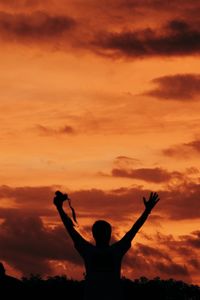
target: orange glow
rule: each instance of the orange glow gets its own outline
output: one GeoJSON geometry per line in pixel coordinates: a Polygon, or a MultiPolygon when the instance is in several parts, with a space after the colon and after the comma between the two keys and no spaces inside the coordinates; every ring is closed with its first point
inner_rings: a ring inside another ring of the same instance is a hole
{"type": "MultiPolygon", "coordinates": [[[[160,51],[154,43],[162,36],[169,39],[183,30],[185,35],[194,31],[196,18],[189,15],[187,1],[183,1],[182,16],[177,3],[155,9],[152,0],[145,4],[130,5],[129,9],[119,0],[110,3],[86,0],[83,5],[81,1],[52,1],[27,5],[24,0],[21,5],[1,3],[0,30],[1,47],[0,54],[1,69],[0,82],[1,139],[0,176],[0,219],[9,222],[16,213],[16,219],[20,214],[33,215],[43,219],[44,230],[61,226],[51,201],[54,195],[54,190],[59,188],[74,195],[74,205],[77,209],[83,233],[88,234],[87,227],[98,217],[108,218],[114,225],[116,235],[122,235],[132,224],[143,209],[140,193],[152,190],[160,192],[163,197],[155,211],[155,218],[151,218],[141,231],[152,237],[150,244],[159,248],[159,241],[154,239],[157,232],[167,236],[171,234],[181,247],[191,247],[194,260],[200,251],[193,240],[200,237],[191,233],[198,230],[200,216],[190,207],[187,214],[187,205],[198,206],[200,136],[199,131],[200,121],[199,114],[200,108],[199,49],[170,49],[165,45],[160,51]],[[139,54],[137,49],[126,49],[127,43],[125,38],[128,31],[129,43],[133,46],[136,38],[138,45],[141,38],[147,47],[139,54]],[[80,197],[87,191],[96,197],[96,190],[101,191],[103,196],[103,211],[99,203],[100,195],[92,201],[80,197]],[[167,180],[156,182],[152,175],[146,176],[155,169],[163,172],[167,180]],[[118,196],[116,189],[125,189],[130,198],[126,201],[122,195],[117,204],[111,199],[118,196]],[[166,96],[167,83],[161,80],[169,76],[174,80],[169,97],[166,96]],[[112,171],[117,166],[130,176],[114,176],[112,171]],[[135,188],[139,192],[133,200],[136,205],[135,211],[128,191],[135,188]],[[56,31],[54,17],[62,18],[58,23],[60,27],[56,31]],[[47,187],[42,198],[37,188],[47,187]],[[11,25],[8,29],[3,25],[5,20],[11,25]],[[185,29],[181,20],[185,21],[190,29],[185,29]],[[106,201],[107,193],[113,194],[106,201]],[[190,74],[184,82],[184,74],[190,74]],[[177,82],[180,84],[177,97],[177,82]],[[20,30],[22,22],[26,28],[20,30]]],[[[47,257],[47,263],[53,274],[66,271],[69,276],[81,278],[82,267],[75,260],[47,257]]],[[[175,273],[173,277],[199,284],[199,276],[197,271],[184,254],[176,252],[173,256],[178,264],[187,266],[190,276],[175,273]]],[[[5,261],[11,274],[21,275],[27,272],[11,256],[5,261]]],[[[125,264],[123,273],[128,274],[133,278],[138,275],[125,264]]],[[[135,243],[148,243],[143,234],[139,234],[135,243]]],[[[195,3],[189,8],[195,12],[195,3]]],[[[167,242],[161,246],[167,251],[167,242]]],[[[158,274],[166,278],[168,274],[158,274]]],[[[3,255],[0,249],[0,261],[3,255]]],[[[157,277],[153,273],[148,275],[157,277]]]]}

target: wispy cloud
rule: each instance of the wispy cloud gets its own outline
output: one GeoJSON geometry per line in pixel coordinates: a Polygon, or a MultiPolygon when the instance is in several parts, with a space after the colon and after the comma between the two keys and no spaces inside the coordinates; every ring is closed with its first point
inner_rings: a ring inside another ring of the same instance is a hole
{"type": "Polygon", "coordinates": [[[11,13],[0,11],[0,37],[8,41],[17,40],[18,42],[23,41],[31,42],[35,41],[37,42],[45,40],[54,39],[62,36],[63,33],[72,29],[76,24],[75,20],[70,17],[63,15],[51,15],[47,13],[42,11],[38,11],[30,13],[11,13]]]}
{"type": "Polygon", "coordinates": [[[199,154],[200,150],[200,140],[198,139],[197,139],[190,142],[174,145],[168,148],[163,150],[162,153],[166,156],[171,157],[175,157],[181,159],[189,158],[194,155],[197,154],[199,154]]]}
{"type": "Polygon", "coordinates": [[[94,47],[99,48],[99,51],[102,51],[102,54],[112,57],[127,57],[131,58],[159,56],[181,56],[195,54],[199,54],[200,50],[200,32],[198,28],[194,28],[188,23],[184,21],[180,20],[173,20],[158,29],[146,28],[138,30],[133,30],[117,32],[107,32],[101,33],[97,36],[93,43],[94,47]]]}
{"type": "Polygon", "coordinates": [[[61,135],[74,134],[76,132],[73,128],[73,127],[66,125],[62,127],[57,129],[42,125],[38,124],[37,126],[36,124],[36,131],[40,134],[44,136],[48,136],[61,135]]]}
{"type": "Polygon", "coordinates": [[[145,93],[145,95],[151,96],[156,98],[158,99],[184,101],[189,102],[193,100],[198,99],[200,100],[200,98],[198,98],[200,91],[200,75],[196,74],[175,74],[177,75],[165,76],[153,79],[152,82],[153,83],[157,85],[157,88],[156,88],[145,93]]]}
{"type": "Polygon", "coordinates": [[[164,169],[160,168],[149,168],[129,169],[120,169],[114,168],[112,171],[112,176],[117,177],[121,177],[137,179],[143,180],[147,182],[151,182],[158,183],[167,182],[175,178],[182,178],[183,176],[181,173],[176,171],[170,172],[164,169]]]}

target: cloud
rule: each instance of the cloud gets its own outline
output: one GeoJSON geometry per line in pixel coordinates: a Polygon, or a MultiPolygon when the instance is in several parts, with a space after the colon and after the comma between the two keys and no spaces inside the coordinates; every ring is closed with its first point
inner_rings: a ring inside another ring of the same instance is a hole
{"type": "Polygon", "coordinates": [[[183,182],[183,183],[174,187],[169,188],[169,190],[161,191],[159,193],[160,198],[164,200],[162,204],[162,206],[163,212],[167,213],[170,218],[176,220],[193,219],[197,218],[197,220],[200,216],[200,215],[198,211],[199,201],[200,187],[198,183],[188,182],[183,182]]]}
{"type": "Polygon", "coordinates": [[[185,146],[186,146],[191,148],[198,152],[200,152],[200,140],[195,140],[193,141],[185,144],[185,146]]]}
{"type": "Polygon", "coordinates": [[[178,276],[176,275],[181,275],[187,278],[188,276],[189,278],[189,273],[187,268],[186,266],[175,263],[167,264],[162,263],[158,262],[157,264],[156,262],[156,267],[160,272],[170,276],[171,277],[178,276]]]}
{"type": "Polygon", "coordinates": [[[188,148],[183,145],[179,145],[175,146],[172,146],[166,149],[162,150],[162,153],[166,156],[171,157],[175,157],[181,159],[185,159],[190,157],[191,153],[188,148]]]}
{"type": "Polygon", "coordinates": [[[198,256],[200,248],[200,231],[196,230],[186,235],[180,235],[176,238],[173,237],[173,235],[164,235],[160,233],[158,233],[151,239],[153,240],[161,246],[164,246],[168,248],[167,252],[172,254],[171,255],[175,256],[174,253],[176,253],[176,256],[181,256],[185,261],[189,261],[191,259],[196,259],[196,256],[198,256]]]}
{"type": "Polygon", "coordinates": [[[9,199],[13,200],[14,204],[14,207],[19,208],[21,207],[26,208],[30,207],[32,210],[36,209],[45,208],[49,206],[50,202],[53,197],[55,192],[58,188],[58,186],[42,186],[32,187],[28,186],[22,187],[12,187],[4,185],[0,186],[0,199],[9,199]]]}
{"type": "Polygon", "coordinates": [[[200,240],[200,234],[199,230],[198,230],[186,235],[180,235],[176,238],[173,237],[173,235],[164,235],[160,233],[158,233],[153,237],[152,235],[152,240],[161,247],[164,247],[166,252],[170,254],[171,258],[174,263],[174,258],[178,257],[180,261],[180,258],[184,263],[184,267],[186,267],[191,275],[192,276],[196,277],[198,281],[199,269],[199,261],[198,256],[199,258],[200,240]]]}
{"type": "MultiPolygon", "coordinates": [[[[158,87],[144,94],[146,95],[154,97],[159,99],[172,100],[184,101],[188,101],[188,102],[196,99],[200,92],[200,75],[194,74],[178,74],[170,76],[165,76],[154,79],[153,80],[152,82],[158,86],[158,87]]],[[[179,26],[181,26],[180,23],[179,26]]]]}
{"type": "MultiPolygon", "coordinates": [[[[77,212],[77,216],[83,217],[86,215],[97,218],[109,218],[116,220],[126,218],[127,206],[133,213],[137,212],[140,206],[138,199],[142,199],[143,193],[148,192],[136,187],[130,190],[125,188],[118,189],[109,191],[105,191],[100,189],[91,189],[85,190],[69,191],[70,197],[73,201],[73,204],[77,212]]],[[[52,203],[55,191],[61,188],[57,186],[26,187],[20,187],[0,186],[0,205],[2,200],[7,200],[8,202],[7,207],[4,206],[0,208],[0,216],[14,214],[21,209],[25,212],[40,216],[49,216],[56,215],[56,211],[52,203]],[[12,201],[12,208],[10,211],[10,201],[12,201]]]]}
{"type": "MultiPolygon", "coordinates": [[[[107,219],[113,222],[117,222],[121,221],[126,222],[133,218],[133,216],[138,216],[142,212],[144,208],[142,200],[143,196],[148,197],[150,191],[141,186],[135,186],[130,188],[122,187],[114,190],[106,191],[99,189],[94,189],[71,191],[66,190],[70,195],[77,213],[77,217],[81,219],[85,217],[92,219],[107,219]]],[[[18,187],[0,186],[0,201],[7,199],[8,203],[8,207],[1,207],[0,212],[0,216],[12,214],[12,216],[16,213],[16,209],[39,216],[56,216],[56,212],[52,203],[55,191],[60,188],[56,187],[18,187]],[[13,212],[9,212],[10,206],[10,201],[12,201],[12,208],[13,212]]],[[[161,190],[157,190],[161,200],[158,204],[155,213],[160,217],[164,216],[173,220],[196,219],[200,218],[199,211],[199,203],[200,187],[198,183],[188,182],[183,181],[179,184],[170,186],[167,186],[161,190]]]]}
{"type": "MultiPolygon", "coordinates": [[[[40,4],[37,8],[41,10],[30,12],[18,12],[14,11],[13,13],[2,11],[0,13],[0,36],[4,41],[26,44],[34,43],[41,47],[43,42],[48,42],[48,46],[54,46],[55,50],[67,51],[73,47],[73,51],[90,51],[96,54],[112,58],[124,57],[133,59],[138,58],[160,56],[181,56],[199,54],[200,50],[200,35],[199,26],[193,22],[191,18],[182,19],[177,17],[169,21],[158,28],[154,26],[141,27],[139,14],[137,10],[133,12],[137,17],[136,25],[133,29],[133,15],[129,16],[129,21],[126,23],[127,15],[127,11],[120,9],[120,5],[110,4],[110,13],[108,10],[104,17],[104,22],[100,19],[93,17],[102,12],[102,4],[91,6],[88,2],[84,6],[80,5],[78,11],[76,4],[70,2],[69,9],[69,16],[64,14],[63,9],[67,4],[62,1],[56,8],[56,14],[50,11],[47,5],[40,8],[40,4]],[[117,12],[120,17],[115,17],[117,12]],[[76,19],[72,17],[76,15],[76,19]]],[[[144,14],[146,15],[148,10],[143,4],[144,14]]],[[[25,7],[28,7],[25,1],[25,7]]],[[[166,22],[166,16],[163,22],[166,22]]]]}
{"type": "Polygon", "coordinates": [[[191,258],[193,259],[189,259],[188,262],[194,269],[199,270],[200,266],[200,264],[198,258],[191,258]]]}
{"type": "MultiPolygon", "coordinates": [[[[0,238],[1,242],[0,255],[0,259],[5,261],[14,267],[25,275],[31,272],[51,275],[55,273],[55,269],[51,262],[60,262],[65,265],[73,265],[74,267],[81,268],[82,262],[75,250],[73,245],[63,227],[55,209],[52,203],[52,199],[54,195],[55,187],[18,187],[14,188],[6,186],[0,186],[0,205],[2,200],[14,201],[11,209],[8,201],[8,206],[0,209],[0,217],[3,221],[0,226],[0,238]],[[44,224],[41,217],[51,217],[51,226],[44,224]],[[59,220],[60,226],[56,225],[59,220]]],[[[190,280],[187,271],[196,272],[197,258],[197,252],[200,246],[199,241],[200,237],[200,233],[198,230],[187,235],[183,235],[176,239],[172,236],[159,235],[157,236],[148,236],[148,245],[141,243],[134,243],[133,248],[124,260],[124,270],[133,278],[144,275],[148,277],[150,276],[173,277],[190,280]],[[177,260],[177,256],[182,259],[177,260]],[[186,266],[182,263],[185,262],[186,266]]],[[[131,224],[123,231],[126,232],[144,209],[142,201],[142,195],[147,196],[149,191],[139,186],[132,188],[123,188],[107,191],[94,189],[88,190],[71,191],[70,196],[77,213],[79,224],[82,228],[82,218],[90,219],[91,224],[96,219],[105,219],[111,222],[114,226],[113,234],[116,241],[116,234],[120,221],[120,226],[131,224]]],[[[158,190],[159,195],[161,199],[148,221],[151,224],[155,224],[153,218],[155,216],[169,218],[173,220],[179,220],[199,218],[199,201],[200,189],[199,185],[190,183],[160,191],[158,190]]],[[[90,225],[84,227],[84,235],[90,239],[91,237],[90,225]]]]}
{"type": "Polygon", "coordinates": [[[189,235],[181,236],[181,239],[188,245],[189,245],[194,248],[199,249],[200,249],[200,230],[199,230],[192,232],[191,235],[189,235]]]}
{"type": "Polygon", "coordinates": [[[181,159],[189,158],[192,154],[192,156],[195,154],[199,154],[200,150],[200,140],[198,139],[197,139],[190,142],[184,143],[177,145],[172,146],[166,149],[162,150],[162,153],[166,156],[173,157],[181,159]]]}
{"type": "Polygon", "coordinates": [[[36,128],[37,132],[43,136],[48,136],[61,135],[74,134],[76,132],[73,127],[66,125],[63,127],[56,129],[41,125],[37,124],[39,125],[36,125],[36,128]]]}
{"type": "Polygon", "coordinates": [[[129,271],[132,276],[136,277],[145,276],[150,277],[154,277],[158,276],[162,278],[170,278],[168,277],[189,281],[191,281],[191,278],[198,280],[199,270],[199,265],[198,261],[199,253],[199,240],[200,236],[199,231],[196,231],[184,236],[182,235],[175,238],[172,234],[168,235],[162,234],[159,232],[154,235],[147,236],[148,244],[142,243],[137,243],[133,245],[131,250],[125,258],[124,262],[126,267],[129,271]]]}
{"type": "MultiPolygon", "coordinates": [[[[139,215],[143,209],[142,198],[143,196],[148,197],[150,191],[141,186],[137,186],[130,188],[122,188],[106,191],[96,189],[75,191],[69,194],[74,201],[74,204],[81,215],[86,213],[92,217],[94,215],[99,218],[109,219],[113,222],[121,220],[126,221],[132,219],[132,215],[139,215]]],[[[180,183],[175,185],[174,184],[165,186],[162,190],[157,189],[160,199],[161,199],[155,210],[159,216],[163,216],[168,219],[175,220],[188,220],[197,219],[200,217],[199,210],[199,203],[200,187],[198,183],[190,182],[184,180],[180,183]]]]}
{"type": "Polygon", "coordinates": [[[126,168],[141,164],[140,160],[135,158],[130,157],[121,155],[122,156],[117,156],[114,161],[113,163],[116,169],[117,168],[126,168]]]}
{"type": "Polygon", "coordinates": [[[172,2],[164,2],[161,0],[126,0],[128,1],[120,0],[113,0],[115,1],[111,1],[111,3],[115,3],[117,7],[121,8],[125,8],[129,9],[134,8],[144,8],[144,11],[148,12],[153,10],[155,9],[159,10],[159,13],[168,11],[172,13],[176,13],[176,16],[178,12],[184,13],[182,12],[187,12],[187,10],[192,11],[198,8],[199,8],[199,3],[189,2],[186,0],[182,0],[181,2],[182,6],[180,8],[180,0],[175,0],[172,2]]]}
{"type": "Polygon", "coordinates": [[[15,218],[21,216],[21,211],[23,211],[23,214],[35,217],[41,216],[39,217],[55,217],[55,211],[49,208],[45,207],[31,208],[33,207],[23,207],[13,208],[5,207],[7,208],[0,207],[0,219],[4,220],[7,218],[15,218]]]}
{"type": "Polygon", "coordinates": [[[43,223],[39,217],[27,215],[26,216],[21,213],[21,215],[14,218],[7,218],[0,226],[0,237],[1,243],[0,254],[0,258],[6,261],[20,271],[23,275],[27,276],[31,273],[45,275],[51,275],[53,272],[49,261],[56,260],[67,262],[77,265],[81,265],[82,261],[78,254],[75,250],[69,237],[63,227],[58,226],[53,229],[44,227],[43,223]]]}
{"type": "Polygon", "coordinates": [[[171,179],[178,178],[182,178],[183,176],[181,173],[176,171],[170,172],[164,169],[160,168],[150,168],[130,169],[120,169],[114,168],[112,171],[112,176],[117,177],[121,177],[137,179],[143,180],[147,182],[161,183],[170,181],[171,179]]]}
{"type": "Polygon", "coordinates": [[[170,278],[168,277],[190,281],[191,279],[190,274],[190,269],[191,269],[189,265],[184,265],[184,258],[179,254],[179,262],[176,262],[176,259],[174,257],[174,253],[169,251],[167,244],[163,244],[161,248],[159,244],[155,244],[151,246],[140,243],[136,243],[124,258],[124,267],[130,275],[134,278],[144,276],[154,278],[158,276],[162,278],[170,278]]]}
{"type": "Polygon", "coordinates": [[[117,156],[116,159],[118,161],[123,161],[126,160],[124,161],[137,162],[138,164],[139,160],[138,159],[126,156],[120,155],[122,156],[117,156]]]}
{"type": "Polygon", "coordinates": [[[157,248],[152,247],[144,244],[138,243],[137,242],[136,246],[138,249],[138,253],[139,253],[146,257],[151,256],[149,257],[153,256],[156,259],[163,259],[170,262],[171,260],[170,255],[169,257],[169,253],[168,255],[167,252],[160,250],[157,248]]]}
{"type": "Polygon", "coordinates": [[[9,40],[22,40],[33,41],[53,39],[62,36],[63,33],[67,32],[73,28],[76,24],[75,20],[70,17],[63,15],[57,15],[53,16],[46,13],[47,12],[38,11],[30,13],[9,13],[1,11],[0,14],[0,35],[2,39],[9,40]]]}
{"type": "Polygon", "coordinates": [[[3,1],[5,0],[0,0],[0,4],[3,5],[10,7],[11,6],[29,6],[27,7],[38,4],[39,2],[39,0],[21,0],[20,2],[17,0],[11,0],[3,1]]]}
{"type": "MultiPolygon", "coordinates": [[[[52,266],[51,261],[60,262],[64,264],[70,264],[76,267],[81,267],[83,262],[76,251],[68,235],[62,226],[57,226],[53,228],[45,227],[43,223],[39,217],[22,214],[15,217],[8,217],[0,226],[0,238],[1,242],[0,255],[0,259],[5,261],[21,272],[25,277],[31,273],[45,275],[52,275],[56,273],[52,266]]],[[[190,255],[190,260],[187,266],[180,262],[176,263],[176,255],[174,258],[174,253],[168,250],[174,245],[173,251],[177,251],[179,243],[186,245],[192,249],[197,246],[190,243],[191,235],[178,240],[173,239],[173,243],[168,242],[164,236],[156,247],[140,243],[136,243],[124,259],[123,267],[124,271],[132,270],[132,277],[142,276],[160,276],[165,278],[170,277],[185,279],[189,280],[189,274],[188,270],[189,266],[195,268],[197,258],[194,254],[190,255]]],[[[184,259],[180,250],[179,255],[179,262],[181,257],[184,262],[184,259]]],[[[200,234],[194,233],[193,236],[200,234]]]]}
{"type": "Polygon", "coordinates": [[[93,43],[94,47],[99,48],[99,52],[110,57],[123,57],[137,58],[159,56],[182,56],[200,53],[200,32],[198,28],[199,27],[195,28],[185,21],[176,19],[170,21],[164,26],[159,30],[148,28],[143,29],[118,32],[107,32],[99,33],[93,43]]]}

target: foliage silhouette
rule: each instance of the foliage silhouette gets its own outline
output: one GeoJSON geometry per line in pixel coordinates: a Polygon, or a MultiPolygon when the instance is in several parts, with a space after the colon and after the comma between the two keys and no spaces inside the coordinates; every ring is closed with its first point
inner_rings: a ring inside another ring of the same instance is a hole
{"type": "MultiPolygon", "coordinates": [[[[161,300],[200,300],[200,287],[196,285],[188,284],[182,281],[177,281],[173,279],[163,280],[158,277],[150,280],[146,277],[142,277],[138,279],[131,280],[124,277],[121,279],[123,290],[124,296],[123,300],[130,300],[137,299],[144,300],[148,299],[161,300]]],[[[39,299],[43,297],[47,298],[63,296],[64,295],[65,299],[69,299],[82,300],[83,298],[85,280],[80,281],[69,279],[65,276],[61,276],[49,277],[47,279],[43,279],[38,275],[32,275],[28,278],[22,278],[22,285],[21,289],[14,293],[16,298],[23,299],[27,298],[27,296],[36,297],[39,299]]],[[[8,297],[9,292],[12,294],[13,291],[9,291],[6,291],[8,297]]],[[[1,290],[1,296],[3,291],[1,290]]]]}
{"type": "Polygon", "coordinates": [[[22,287],[22,282],[18,279],[14,277],[7,275],[6,272],[5,268],[2,262],[0,262],[0,296],[1,294],[2,289],[8,290],[13,289],[11,290],[19,291],[22,287]]]}

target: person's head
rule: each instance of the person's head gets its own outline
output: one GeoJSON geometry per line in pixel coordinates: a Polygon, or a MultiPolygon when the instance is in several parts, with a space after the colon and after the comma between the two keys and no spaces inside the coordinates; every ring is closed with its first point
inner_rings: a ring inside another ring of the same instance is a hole
{"type": "Polygon", "coordinates": [[[97,245],[109,245],[110,240],[111,236],[112,227],[111,226],[109,223],[103,220],[98,220],[93,224],[92,229],[93,236],[95,240],[97,245]]]}
{"type": "Polygon", "coordinates": [[[0,278],[5,276],[5,269],[3,263],[0,262],[0,278]]]}

